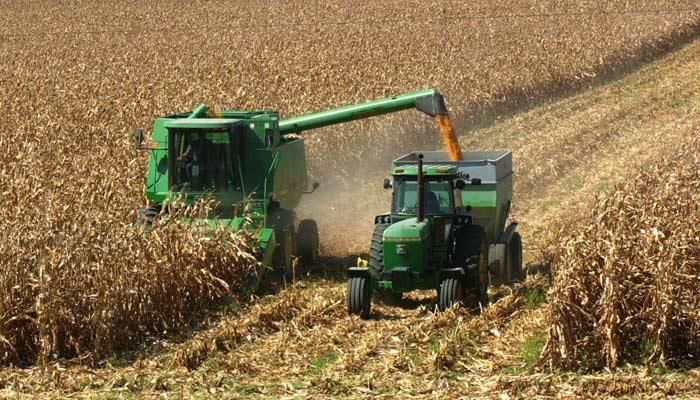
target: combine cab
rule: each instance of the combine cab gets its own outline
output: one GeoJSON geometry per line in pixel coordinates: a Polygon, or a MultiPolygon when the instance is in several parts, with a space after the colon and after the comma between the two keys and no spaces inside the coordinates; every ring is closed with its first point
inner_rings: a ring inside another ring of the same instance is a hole
{"type": "Polygon", "coordinates": [[[512,160],[510,152],[476,152],[459,154],[460,161],[452,161],[451,156],[443,152],[426,152],[422,154],[411,153],[393,161],[392,175],[393,181],[385,180],[384,187],[393,189],[391,213],[376,216],[367,267],[349,268],[348,295],[348,312],[365,318],[369,318],[372,295],[375,290],[385,298],[399,300],[405,292],[420,289],[435,289],[438,293],[438,307],[444,310],[471,297],[483,306],[487,304],[489,283],[500,284],[523,279],[521,239],[514,222],[506,227],[512,196],[512,160]]]}
{"type": "Polygon", "coordinates": [[[260,268],[250,279],[250,286],[254,290],[268,266],[274,266],[287,271],[291,270],[293,257],[298,256],[303,261],[312,262],[318,254],[318,230],[315,222],[309,219],[298,222],[294,211],[304,194],[312,192],[317,185],[308,190],[304,141],[298,134],[303,131],[413,108],[432,116],[447,114],[442,94],[434,90],[425,90],[395,97],[347,106],[287,119],[280,119],[277,111],[223,111],[214,113],[203,104],[190,112],[166,116],[155,120],[152,132],[153,146],[144,146],[143,130],[138,129],[135,134],[136,148],[150,150],[145,190],[149,205],[137,210],[136,224],[148,227],[163,214],[164,205],[178,200],[190,204],[202,198],[213,199],[216,206],[207,218],[190,222],[214,227],[217,223],[233,230],[247,229],[257,233],[260,268]]]}

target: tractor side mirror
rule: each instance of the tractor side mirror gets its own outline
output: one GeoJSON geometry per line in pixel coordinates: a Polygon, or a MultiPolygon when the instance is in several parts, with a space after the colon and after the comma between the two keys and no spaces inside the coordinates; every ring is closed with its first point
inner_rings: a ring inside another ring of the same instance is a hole
{"type": "Polygon", "coordinates": [[[462,179],[458,179],[455,183],[455,187],[460,190],[463,190],[466,186],[466,182],[462,179]]]}
{"type": "Polygon", "coordinates": [[[392,188],[392,185],[389,179],[387,178],[385,178],[383,183],[383,187],[384,189],[388,189],[392,188]]]}
{"type": "Polygon", "coordinates": [[[144,134],[143,129],[139,128],[138,128],[134,130],[133,136],[135,149],[140,149],[142,146],[144,139],[144,134]]]}

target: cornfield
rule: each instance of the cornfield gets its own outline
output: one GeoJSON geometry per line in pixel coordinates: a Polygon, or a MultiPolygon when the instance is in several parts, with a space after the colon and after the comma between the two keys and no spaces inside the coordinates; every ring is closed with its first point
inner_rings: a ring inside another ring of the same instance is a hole
{"type": "Polygon", "coordinates": [[[677,366],[697,364],[700,357],[700,242],[700,142],[697,131],[694,138],[683,151],[642,172],[633,181],[598,199],[591,212],[590,225],[579,233],[563,239],[553,269],[554,282],[549,305],[549,317],[552,323],[544,357],[551,365],[570,368],[614,368],[625,362],[661,363],[665,365],[677,366]]]}
{"type": "MultiPolygon", "coordinates": [[[[72,356],[88,362],[187,327],[187,318],[213,302],[237,293],[241,279],[253,265],[248,236],[221,231],[205,234],[172,222],[147,235],[131,227],[135,210],[143,201],[143,174],[148,154],[133,151],[130,134],[134,127],[147,127],[157,115],[190,109],[202,100],[217,108],[276,108],[289,115],[430,86],[441,87],[463,128],[499,110],[513,110],[538,100],[580,89],[690,40],[698,33],[698,15],[693,1],[629,1],[622,3],[478,1],[465,6],[460,2],[326,2],[315,8],[303,2],[241,3],[143,2],[117,1],[101,4],[84,1],[16,2],[5,5],[0,21],[0,100],[4,131],[0,138],[0,227],[0,364],[26,364],[72,356]],[[273,22],[258,23],[251,15],[264,14],[273,22]]],[[[436,142],[425,134],[429,122],[401,116],[325,129],[307,136],[313,178],[353,187],[354,179],[411,147],[436,142]]],[[[351,231],[347,238],[336,236],[336,242],[354,244],[357,236],[351,231]]],[[[333,251],[332,243],[327,243],[326,254],[333,251]]],[[[353,221],[369,211],[353,214],[353,221]]]]}

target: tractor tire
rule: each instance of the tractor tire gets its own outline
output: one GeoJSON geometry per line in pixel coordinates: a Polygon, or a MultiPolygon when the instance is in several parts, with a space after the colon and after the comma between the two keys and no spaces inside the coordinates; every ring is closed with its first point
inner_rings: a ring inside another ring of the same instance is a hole
{"type": "Polygon", "coordinates": [[[351,277],[348,281],[348,297],[347,302],[349,315],[358,315],[363,319],[368,319],[370,315],[371,305],[371,285],[370,280],[366,277],[351,277]]]}
{"type": "Polygon", "coordinates": [[[319,240],[318,227],[316,221],[309,219],[305,219],[299,223],[297,235],[297,252],[303,264],[310,264],[316,261],[319,251],[319,240]]]}
{"type": "Polygon", "coordinates": [[[456,304],[462,302],[464,292],[461,279],[453,278],[447,278],[442,281],[440,286],[438,306],[440,311],[444,311],[456,304]]]}
{"type": "Polygon", "coordinates": [[[489,272],[488,263],[488,245],[485,232],[482,226],[475,225],[467,225],[458,231],[455,240],[454,262],[456,267],[464,267],[466,275],[464,285],[464,289],[477,298],[482,307],[486,307],[488,303],[489,272]]]}
{"type": "Polygon", "coordinates": [[[144,207],[137,208],[135,220],[133,224],[136,227],[142,227],[148,229],[152,227],[153,223],[158,217],[160,215],[161,207],[159,206],[146,206],[144,207]]]}
{"type": "Polygon", "coordinates": [[[522,239],[519,232],[515,232],[512,237],[508,247],[509,247],[508,257],[509,259],[509,282],[511,283],[524,281],[525,275],[523,267],[522,246],[522,239]]]}
{"type": "Polygon", "coordinates": [[[372,275],[376,279],[380,278],[384,268],[383,255],[383,233],[390,224],[376,224],[374,230],[370,245],[368,266],[372,275]]]}

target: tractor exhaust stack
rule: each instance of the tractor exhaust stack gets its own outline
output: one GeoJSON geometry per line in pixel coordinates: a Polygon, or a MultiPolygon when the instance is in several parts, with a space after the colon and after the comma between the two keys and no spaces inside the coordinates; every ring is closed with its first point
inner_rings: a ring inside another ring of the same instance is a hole
{"type": "Polygon", "coordinates": [[[424,218],[425,208],[424,178],[423,169],[423,154],[419,154],[418,157],[417,185],[417,200],[416,217],[418,222],[422,222],[424,218]]]}

